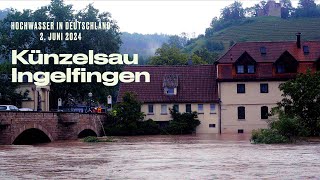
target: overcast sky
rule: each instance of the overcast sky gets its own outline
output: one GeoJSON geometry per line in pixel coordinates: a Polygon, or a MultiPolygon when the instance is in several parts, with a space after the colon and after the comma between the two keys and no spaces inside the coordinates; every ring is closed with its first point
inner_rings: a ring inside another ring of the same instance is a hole
{"type": "MultiPolygon", "coordinates": [[[[111,13],[113,18],[117,21],[121,31],[125,31],[131,33],[136,32],[146,34],[160,33],[169,34],[180,34],[182,31],[190,34],[195,33],[196,35],[204,33],[206,28],[209,27],[212,18],[219,15],[222,8],[234,2],[233,0],[208,0],[204,1],[186,0],[188,1],[180,0],[165,0],[163,1],[147,0],[142,1],[132,0],[127,1],[123,0],[65,0],[66,4],[72,4],[76,10],[82,9],[90,3],[93,3],[94,7],[102,11],[107,11],[111,13]]],[[[39,0],[35,1],[19,0],[4,1],[0,0],[0,9],[10,8],[11,7],[19,10],[26,9],[32,9],[34,10],[44,5],[48,5],[51,0],[39,0]]],[[[241,0],[244,7],[248,7],[259,2],[259,0],[241,0]]],[[[294,6],[298,5],[298,0],[292,0],[294,6]]]]}

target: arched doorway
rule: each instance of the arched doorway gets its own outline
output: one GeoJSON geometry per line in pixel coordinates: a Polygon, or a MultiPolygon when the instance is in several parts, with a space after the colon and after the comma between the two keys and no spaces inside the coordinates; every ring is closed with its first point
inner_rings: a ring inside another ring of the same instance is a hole
{"type": "Polygon", "coordinates": [[[28,145],[42,143],[46,143],[51,142],[51,141],[47,134],[40,130],[35,128],[31,128],[24,131],[16,137],[12,144],[17,145],[28,145]]]}
{"type": "Polygon", "coordinates": [[[83,130],[78,134],[78,138],[84,138],[89,136],[93,136],[97,137],[97,136],[96,132],[90,129],[85,129],[83,130]]]}

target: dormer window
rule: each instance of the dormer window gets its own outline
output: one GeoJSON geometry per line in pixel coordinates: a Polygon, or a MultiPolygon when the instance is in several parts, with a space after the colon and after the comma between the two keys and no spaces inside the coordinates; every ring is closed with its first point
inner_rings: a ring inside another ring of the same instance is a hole
{"type": "Polygon", "coordinates": [[[239,74],[241,74],[245,73],[244,69],[244,65],[237,65],[237,73],[239,74]]]}
{"type": "Polygon", "coordinates": [[[165,74],[163,83],[164,93],[166,95],[177,95],[178,79],[178,75],[166,75],[165,74]]]}
{"type": "Polygon", "coordinates": [[[243,53],[235,63],[236,69],[236,73],[239,74],[254,74],[255,72],[255,66],[256,62],[255,61],[246,51],[245,53],[243,53]]]}
{"type": "Polygon", "coordinates": [[[164,89],[166,95],[176,95],[177,93],[176,94],[177,90],[176,89],[178,88],[166,87],[164,89]]]}
{"type": "Polygon", "coordinates": [[[260,51],[261,55],[265,55],[266,53],[266,47],[260,47],[260,51]]]}
{"type": "Polygon", "coordinates": [[[248,65],[247,67],[247,71],[250,75],[251,74],[255,73],[255,66],[253,65],[248,65]]]}
{"type": "Polygon", "coordinates": [[[304,54],[309,54],[309,46],[305,46],[307,45],[303,46],[303,50],[304,54]]]}
{"type": "Polygon", "coordinates": [[[298,62],[297,61],[288,51],[285,51],[275,63],[276,71],[278,73],[296,73],[297,71],[298,62]]]}

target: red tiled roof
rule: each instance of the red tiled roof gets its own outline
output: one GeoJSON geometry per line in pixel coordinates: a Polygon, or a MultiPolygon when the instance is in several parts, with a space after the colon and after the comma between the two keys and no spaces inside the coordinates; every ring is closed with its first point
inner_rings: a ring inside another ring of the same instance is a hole
{"type": "Polygon", "coordinates": [[[138,72],[146,71],[150,73],[150,83],[145,83],[143,78],[140,83],[121,83],[120,86],[118,98],[118,101],[121,101],[121,98],[125,92],[133,92],[137,94],[139,100],[146,103],[190,103],[194,102],[195,103],[218,102],[218,98],[216,80],[216,71],[214,65],[193,65],[189,66],[126,66],[123,71],[138,72]],[[177,95],[165,95],[164,92],[163,83],[164,77],[169,75],[178,75],[178,80],[177,95]]]}
{"type": "Polygon", "coordinates": [[[317,61],[320,57],[320,41],[301,41],[301,49],[297,48],[296,41],[288,41],[286,42],[245,42],[237,43],[229,49],[227,53],[222,56],[218,61],[218,63],[234,63],[245,51],[257,62],[274,62],[287,50],[296,60],[301,61],[317,61]],[[304,54],[303,50],[303,46],[308,46],[310,51],[308,54],[304,54]],[[262,55],[260,52],[260,47],[266,47],[266,54],[262,55]]]}

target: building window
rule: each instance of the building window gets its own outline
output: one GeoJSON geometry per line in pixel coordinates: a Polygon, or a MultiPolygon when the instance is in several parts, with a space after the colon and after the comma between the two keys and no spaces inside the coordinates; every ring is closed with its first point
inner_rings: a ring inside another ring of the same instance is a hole
{"type": "Polygon", "coordinates": [[[209,128],[215,128],[217,126],[214,124],[209,124],[209,128]]]}
{"type": "Polygon", "coordinates": [[[238,108],[238,119],[240,120],[244,120],[245,118],[245,107],[241,106],[239,107],[238,108]]]}
{"type": "Polygon", "coordinates": [[[204,113],[203,104],[198,104],[198,113],[204,113]]]}
{"type": "Polygon", "coordinates": [[[266,106],[262,106],[261,109],[261,119],[268,119],[268,107],[266,106]]]}
{"type": "Polygon", "coordinates": [[[277,73],[285,73],[285,66],[282,64],[278,64],[277,67],[277,73]]]}
{"type": "Polygon", "coordinates": [[[237,93],[245,93],[245,84],[237,84],[237,93]]]}
{"type": "Polygon", "coordinates": [[[267,83],[264,83],[260,84],[260,93],[268,93],[268,84],[267,83]]]}
{"type": "Polygon", "coordinates": [[[161,114],[165,114],[163,115],[167,114],[167,105],[161,105],[161,114]]]}
{"type": "Polygon", "coordinates": [[[215,111],[216,107],[215,109],[215,104],[210,104],[210,113],[212,114],[216,113],[216,109],[215,111]]]}
{"type": "Polygon", "coordinates": [[[170,95],[176,95],[176,88],[172,88],[166,87],[165,90],[165,94],[170,95]]]}
{"type": "Polygon", "coordinates": [[[177,112],[179,112],[179,105],[178,104],[174,104],[173,107],[173,109],[177,112]]]}
{"type": "Polygon", "coordinates": [[[260,53],[263,55],[267,54],[266,53],[266,47],[260,47],[260,53]]]}
{"type": "Polygon", "coordinates": [[[187,113],[191,113],[192,112],[191,105],[192,104],[186,104],[186,111],[187,113]]]}
{"type": "Polygon", "coordinates": [[[309,54],[310,50],[309,52],[309,46],[305,46],[307,45],[303,46],[304,55],[305,54],[309,54]]]}
{"type": "Polygon", "coordinates": [[[247,68],[248,68],[247,71],[248,74],[254,74],[255,72],[255,66],[253,65],[248,65],[247,68]]]}
{"type": "Polygon", "coordinates": [[[149,104],[148,107],[148,114],[154,114],[154,108],[153,104],[149,104]]]}
{"type": "Polygon", "coordinates": [[[244,130],[242,129],[238,129],[238,134],[240,134],[244,133],[244,130]]]}
{"type": "Polygon", "coordinates": [[[244,65],[237,65],[237,73],[239,74],[243,74],[244,72],[244,65]]]}

